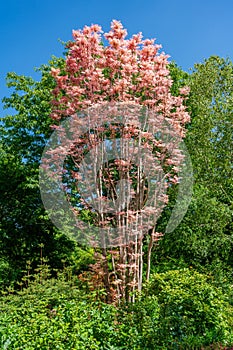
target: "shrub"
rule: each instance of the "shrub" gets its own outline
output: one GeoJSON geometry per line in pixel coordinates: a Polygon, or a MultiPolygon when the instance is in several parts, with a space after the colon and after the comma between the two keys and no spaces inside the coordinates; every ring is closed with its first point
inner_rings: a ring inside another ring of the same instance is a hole
{"type": "Polygon", "coordinates": [[[219,342],[230,345],[233,341],[233,308],[228,301],[221,289],[211,284],[206,276],[190,269],[185,268],[180,270],[173,270],[159,274],[154,274],[150,283],[148,283],[145,293],[146,298],[153,296],[157,296],[160,309],[160,313],[158,321],[158,328],[154,330],[154,346],[165,345],[169,348],[193,349],[219,342]],[[156,342],[158,338],[160,342],[156,342]]]}
{"type": "Polygon", "coordinates": [[[135,303],[127,304],[122,304],[118,307],[100,302],[100,294],[105,291],[88,291],[87,286],[79,281],[77,277],[71,274],[72,269],[68,268],[58,275],[57,279],[51,278],[47,266],[43,265],[38,269],[38,273],[28,280],[28,288],[0,297],[0,348],[10,350],[58,349],[63,350],[73,349],[84,350],[88,349],[109,350],[129,350],[204,349],[222,349],[233,344],[233,306],[229,303],[227,295],[219,288],[214,285],[208,277],[190,269],[172,270],[154,274],[142,293],[138,295],[135,303]]]}

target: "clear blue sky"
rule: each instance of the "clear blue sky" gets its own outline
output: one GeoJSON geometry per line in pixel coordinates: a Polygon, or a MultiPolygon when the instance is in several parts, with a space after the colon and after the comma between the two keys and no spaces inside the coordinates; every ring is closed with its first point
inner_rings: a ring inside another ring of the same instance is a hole
{"type": "MultiPolygon", "coordinates": [[[[158,43],[163,45],[163,50],[185,70],[193,67],[194,63],[200,62],[212,55],[218,55],[224,57],[228,57],[233,61],[233,0],[159,0],[112,0],[97,0],[4,0],[0,4],[1,63],[0,68],[0,99],[9,93],[4,83],[7,71],[13,71],[20,74],[36,77],[33,68],[47,62],[52,55],[61,56],[64,49],[58,39],[65,41],[71,39],[72,29],[77,29],[89,24],[96,23],[101,25],[105,31],[109,30],[111,19],[120,19],[130,35],[141,31],[145,37],[156,38],[158,43]]],[[[0,102],[0,113],[3,113],[0,102]]]]}

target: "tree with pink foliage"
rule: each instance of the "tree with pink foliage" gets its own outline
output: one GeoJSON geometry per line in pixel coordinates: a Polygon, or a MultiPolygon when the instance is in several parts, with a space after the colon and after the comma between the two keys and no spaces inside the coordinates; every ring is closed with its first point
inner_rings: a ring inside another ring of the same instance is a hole
{"type": "MultiPolygon", "coordinates": [[[[181,88],[179,97],[171,95],[172,80],[169,75],[168,56],[163,53],[159,53],[161,46],[155,44],[155,40],[143,40],[141,32],[126,40],[127,32],[119,21],[114,20],[108,33],[103,34],[100,25],[85,26],[82,30],[73,30],[73,40],[67,44],[67,54],[64,69],[53,68],[51,72],[56,82],[56,87],[53,92],[54,96],[52,118],[61,123],[70,117],[69,132],[73,136],[62,138],[63,129],[59,126],[54,126],[60,134],[60,144],[49,155],[49,163],[56,161],[62,153],[70,161],[63,164],[63,178],[71,177],[79,196],[75,203],[71,190],[66,188],[66,197],[75,216],[80,217],[83,210],[89,212],[92,222],[89,230],[88,243],[96,246],[97,262],[91,267],[102,279],[106,292],[108,302],[134,301],[136,291],[142,289],[143,265],[143,245],[149,228],[146,278],[149,279],[151,250],[162,234],[156,231],[156,222],[168,200],[166,189],[170,186],[179,182],[179,170],[184,158],[179,144],[185,135],[185,125],[190,119],[184,103],[189,92],[188,88],[181,88]]],[[[84,225],[79,222],[77,229],[86,233],[84,225]]]]}

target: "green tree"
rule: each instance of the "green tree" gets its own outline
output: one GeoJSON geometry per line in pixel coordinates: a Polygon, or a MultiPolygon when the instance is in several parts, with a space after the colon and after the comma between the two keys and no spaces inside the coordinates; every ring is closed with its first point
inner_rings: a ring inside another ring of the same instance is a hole
{"type": "Polygon", "coordinates": [[[22,272],[27,260],[36,260],[40,252],[39,244],[44,243],[44,253],[49,259],[52,267],[62,267],[62,259],[70,259],[76,245],[63,233],[59,232],[53,225],[45,212],[40,196],[38,177],[40,160],[43,149],[52,131],[51,126],[52,122],[49,116],[51,112],[51,91],[55,85],[50,73],[51,66],[62,67],[63,59],[54,59],[47,65],[42,66],[39,70],[41,78],[38,82],[31,78],[11,73],[7,74],[7,86],[14,89],[10,96],[3,99],[5,107],[16,111],[10,115],[1,118],[0,127],[1,152],[0,167],[0,246],[2,255],[9,263],[11,267],[11,275],[8,280],[15,280],[22,272]]]}
{"type": "MultiPolygon", "coordinates": [[[[219,260],[232,266],[232,252],[233,246],[232,225],[233,205],[232,207],[233,171],[233,125],[232,121],[233,99],[233,66],[230,60],[213,56],[201,63],[196,65],[192,73],[188,78],[191,91],[188,103],[191,114],[191,122],[188,126],[188,132],[185,142],[191,156],[195,180],[193,197],[187,213],[183,221],[174,232],[166,234],[160,246],[162,255],[180,258],[200,264],[207,264],[214,263],[219,260]]],[[[162,217],[161,226],[166,225],[166,217],[162,217]]]]}

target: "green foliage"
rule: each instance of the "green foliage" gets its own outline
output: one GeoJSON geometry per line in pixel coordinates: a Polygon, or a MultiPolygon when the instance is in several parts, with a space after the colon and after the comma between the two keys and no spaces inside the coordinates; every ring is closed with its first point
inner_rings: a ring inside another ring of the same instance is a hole
{"type": "Polygon", "coordinates": [[[1,286],[5,286],[9,284],[9,282],[11,279],[11,267],[8,261],[7,261],[3,258],[1,258],[0,261],[0,284],[1,286]]]}
{"type": "Polygon", "coordinates": [[[93,315],[97,318],[97,313],[101,319],[101,310],[95,309],[92,301],[83,299],[78,289],[69,282],[52,279],[37,285],[32,285],[26,290],[17,293],[17,295],[5,297],[5,301],[1,306],[1,320],[0,324],[1,344],[2,348],[13,349],[87,349],[99,349],[99,342],[94,339],[93,319],[93,315]]]}
{"type": "Polygon", "coordinates": [[[183,87],[188,85],[189,74],[181,69],[181,68],[177,66],[177,65],[174,61],[169,64],[169,69],[170,75],[172,79],[173,83],[172,85],[171,92],[174,96],[178,96],[180,94],[179,89],[183,87]]]}
{"type": "Polygon", "coordinates": [[[156,295],[160,308],[160,312],[157,329],[155,329],[154,339],[165,339],[164,344],[155,342],[154,345],[168,346],[168,348],[179,348],[181,344],[183,349],[192,349],[211,344],[220,342],[225,344],[233,342],[233,309],[221,289],[213,286],[207,276],[199,273],[190,269],[181,269],[159,274],[155,274],[147,287],[146,295],[156,295]]]}
{"type": "MultiPolygon", "coordinates": [[[[183,259],[187,264],[191,264],[199,268],[204,264],[207,268],[219,260],[223,262],[232,270],[233,242],[232,230],[233,216],[232,196],[233,182],[232,177],[233,165],[233,137],[232,120],[233,98],[233,66],[230,60],[213,56],[201,63],[196,65],[191,75],[183,77],[191,88],[190,96],[187,102],[191,115],[191,123],[187,126],[188,131],[185,140],[192,161],[194,181],[194,190],[191,203],[188,209],[186,216],[173,233],[166,233],[155,253],[163,260],[168,256],[174,259],[183,259]]],[[[176,199],[176,194],[174,190],[170,195],[170,201],[160,220],[157,231],[164,232],[176,199]]],[[[175,67],[171,73],[182,76],[175,67]]],[[[159,261],[158,256],[153,259],[159,261]]],[[[181,77],[177,80],[182,82],[181,77]]]]}
{"type": "Polygon", "coordinates": [[[213,285],[211,278],[192,270],[186,269],[176,270],[154,274],[151,281],[146,287],[143,293],[138,295],[135,303],[130,305],[123,304],[118,307],[104,303],[97,299],[95,291],[91,293],[71,272],[70,268],[66,268],[56,279],[50,277],[50,268],[44,263],[38,267],[37,274],[32,276],[25,276],[24,281],[28,280],[28,287],[16,292],[10,289],[8,294],[0,298],[0,343],[2,349],[97,349],[105,350],[112,349],[125,350],[132,349],[136,350],[173,349],[199,349],[212,344],[224,344],[229,346],[233,341],[233,307],[229,303],[227,295],[223,293],[222,289],[213,285]]]}
{"type": "MultiPolygon", "coordinates": [[[[7,82],[9,88],[13,89],[11,96],[3,99],[5,107],[15,111],[11,114],[0,119],[0,149],[1,155],[0,166],[0,247],[2,256],[9,265],[11,270],[7,277],[0,277],[0,285],[13,283],[20,278],[28,260],[32,261],[32,268],[36,266],[39,249],[39,244],[44,243],[44,254],[48,257],[50,265],[54,268],[61,268],[65,259],[67,264],[73,263],[75,251],[77,245],[63,233],[58,232],[51,222],[44,208],[41,200],[38,179],[40,159],[45,145],[52,131],[51,126],[53,122],[50,117],[51,109],[51,90],[56,86],[50,74],[51,66],[62,67],[64,60],[55,58],[47,65],[42,66],[39,70],[41,78],[38,82],[29,77],[19,76],[14,73],[8,73],[7,82]]],[[[83,254],[80,248],[79,253],[83,254]]]]}
{"type": "Polygon", "coordinates": [[[212,56],[202,64],[196,64],[193,72],[190,77],[191,92],[189,102],[192,112],[192,119],[186,141],[190,152],[195,169],[194,175],[196,180],[211,189],[212,193],[225,203],[232,205],[232,156],[233,142],[232,135],[233,131],[232,122],[233,94],[233,65],[230,60],[212,56]]]}

